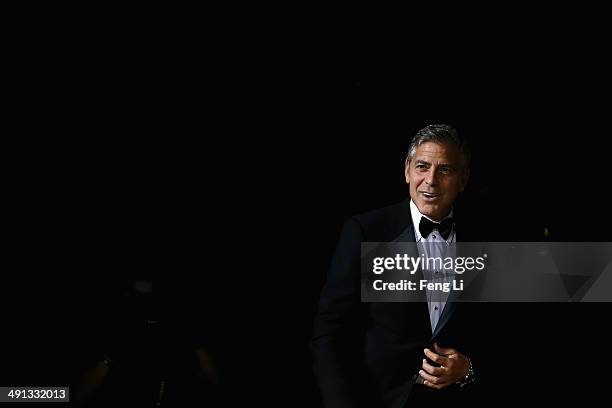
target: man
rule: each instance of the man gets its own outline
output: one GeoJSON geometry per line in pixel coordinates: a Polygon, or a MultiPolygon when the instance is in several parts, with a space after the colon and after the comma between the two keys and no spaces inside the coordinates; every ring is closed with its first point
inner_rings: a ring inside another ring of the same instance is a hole
{"type": "Polygon", "coordinates": [[[447,398],[462,398],[469,394],[478,366],[474,342],[476,338],[467,308],[461,303],[452,304],[445,298],[428,297],[423,303],[360,302],[360,255],[362,242],[383,242],[402,241],[443,245],[472,240],[468,233],[470,227],[458,221],[454,223],[453,204],[468,182],[470,153],[467,144],[452,127],[445,125],[430,125],[419,131],[411,142],[405,165],[405,175],[411,198],[398,204],[351,218],[345,224],[320,299],[311,348],[314,356],[314,368],[325,406],[330,407],[400,407],[417,405],[421,402],[443,401],[447,398]]]}

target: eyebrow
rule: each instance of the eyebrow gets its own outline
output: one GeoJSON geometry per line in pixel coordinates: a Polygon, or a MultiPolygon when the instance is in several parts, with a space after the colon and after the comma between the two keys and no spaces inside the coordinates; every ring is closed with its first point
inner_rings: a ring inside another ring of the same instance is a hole
{"type": "MultiPolygon", "coordinates": [[[[431,166],[431,163],[424,160],[420,160],[420,159],[415,161],[415,165],[422,164],[426,165],[431,166]]],[[[437,166],[439,167],[443,167],[456,168],[456,166],[450,163],[442,163],[437,166]]]]}
{"type": "Polygon", "coordinates": [[[430,165],[432,164],[428,162],[423,160],[416,160],[415,163],[415,165],[421,164],[430,165]]]}

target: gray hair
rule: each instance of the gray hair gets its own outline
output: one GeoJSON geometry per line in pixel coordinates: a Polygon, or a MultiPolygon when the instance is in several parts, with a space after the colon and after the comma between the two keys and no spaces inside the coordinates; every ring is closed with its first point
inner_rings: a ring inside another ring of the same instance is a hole
{"type": "Polygon", "coordinates": [[[460,136],[454,128],[448,125],[442,124],[432,124],[418,131],[410,143],[407,156],[406,161],[411,160],[415,155],[417,147],[423,143],[428,142],[433,142],[443,144],[450,144],[456,146],[463,156],[465,168],[469,167],[471,156],[471,152],[466,139],[460,136]]]}

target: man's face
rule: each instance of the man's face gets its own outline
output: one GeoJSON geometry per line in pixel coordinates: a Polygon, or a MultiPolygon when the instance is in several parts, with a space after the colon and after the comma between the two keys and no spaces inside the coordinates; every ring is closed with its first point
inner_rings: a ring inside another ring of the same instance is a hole
{"type": "Polygon", "coordinates": [[[468,180],[469,172],[464,166],[461,153],[454,145],[431,142],[424,142],[416,148],[416,152],[411,160],[407,162],[405,171],[406,181],[409,185],[410,196],[421,213],[436,221],[440,220],[448,214],[458,193],[463,191],[468,180]]]}

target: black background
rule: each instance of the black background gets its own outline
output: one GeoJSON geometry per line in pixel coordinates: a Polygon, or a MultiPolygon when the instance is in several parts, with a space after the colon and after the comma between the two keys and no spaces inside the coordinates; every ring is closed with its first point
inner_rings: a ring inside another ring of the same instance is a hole
{"type": "MultiPolygon", "coordinates": [[[[349,216],[400,201],[407,196],[402,167],[408,144],[415,131],[430,123],[449,123],[471,139],[474,151],[471,180],[460,204],[490,221],[498,240],[609,241],[606,197],[609,174],[607,143],[609,135],[606,69],[587,46],[570,49],[554,46],[531,50],[502,44],[475,56],[451,43],[448,48],[397,47],[367,33],[341,30],[282,40],[275,30],[261,37],[240,36],[227,47],[216,41],[194,47],[144,35],[137,41],[102,36],[82,44],[69,31],[59,41],[36,37],[27,51],[32,60],[15,59],[18,76],[12,144],[7,147],[10,218],[16,225],[8,247],[12,264],[6,275],[6,308],[11,314],[3,384],[69,383],[103,348],[108,338],[122,337],[115,318],[125,311],[119,293],[124,280],[139,276],[153,277],[166,288],[164,307],[201,332],[221,367],[223,400],[247,402],[279,402],[296,406],[319,405],[308,348],[316,302],[342,224],[349,216]],[[588,68],[576,69],[567,62],[588,58],[588,68]]],[[[499,360],[499,382],[491,390],[522,384],[514,396],[519,400],[529,391],[539,392],[541,399],[585,398],[605,382],[607,304],[492,305],[490,319],[505,330],[491,334],[491,356],[499,360]]]]}

